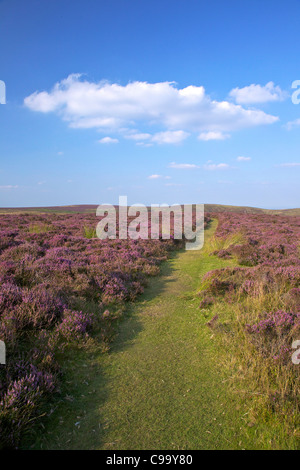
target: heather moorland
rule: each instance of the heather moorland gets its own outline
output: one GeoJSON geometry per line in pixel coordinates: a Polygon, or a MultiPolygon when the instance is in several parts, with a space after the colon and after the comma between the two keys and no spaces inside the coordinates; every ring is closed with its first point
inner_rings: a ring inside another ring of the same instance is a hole
{"type": "MultiPolygon", "coordinates": [[[[0,276],[1,282],[0,313],[0,337],[7,345],[7,366],[1,366],[0,411],[1,447],[17,448],[21,445],[40,445],[37,438],[39,426],[48,427],[51,447],[58,432],[51,416],[58,405],[59,414],[78,414],[78,408],[60,404],[68,394],[68,377],[72,376],[68,358],[73,355],[80,361],[90,352],[106,361],[133,314],[127,313],[143,302],[152,288],[154,301],[164,294],[154,290],[153,282],[158,286],[164,283],[165,272],[178,264],[184,271],[179,275],[180,286],[171,295],[170,310],[174,297],[180,304],[180,316],[183,326],[180,335],[187,337],[186,351],[198,342],[204,330],[202,349],[209,336],[216,342],[204,370],[193,369],[194,379],[200,371],[206,381],[213,375],[215,358],[223,347],[222,368],[232,373],[217,388],[220,394],[227,393],[245,407],[246,434],[241,438],[232,429],[229,448],[235,445],[255,447],[251,433],[253,427],[262,435],[263,448],[296,447],[299,436],[298,367],[292,361],[292,342],[300,337],[300,266],[299,247],[300,217],[232,212],[217,212],[205,215],[206,239],[204,248],[192,255],[182,249],[182,242],[175,240],[99,240],[95,234],[96,216],[85,213],[43,213],[1,214],[0,276]],[[189,276],[191,280],[187,287],[184,276],[189,276]],[[196,338],[194,327],[201,330],[196,338]],[[156,278],[148,287],[150,276],[156,278]]],[[[175,313],[162,328],[159,318],[156,326],[162,330],[152,332],[153,340],[165,346],[161,335],[167,335],[169,342],[177,344],[177,329],[172,339],[172,324],[176,317],[175,313]]],[[[169,379],[165,379],[169,387],[181,369],[189,370],[189,357],[184,356],[181,362],[176,360],[169,379]]],[[[204,442],[202,430],[197,430],[197,436],[182,443],[183,449],[204,442]]],[[[126,389],[128,369],[115,385],[120,390],[126,389]]],[[[137,383],[135,393],[147,395],[141,382],[137,383]]],[[[150,367],[154,382],[159,375],[158,366],[150,367]]],[[[159,448],[168,448],[169,442],[153,440],[159,448]]],[[[190,408],[199,413],[196,394],[190,408]]],[[[172,392],[167,388],[164,393],[169,403],[172,392]]],[[[168,362],[168,347],[165,347],[164,365],[168,362]]],[[[152,401],[157,394],[148,390],[152,401]]],[[[146,444],[150,446],[155,429],[146,444]]],[[[158,410],[166,405],[157,403],[158,410]]],[[[128,401],[133,391],[126,393],[128,401]]],[[[134,443],[126,442],[128,449],[134,443]]],[[[169,360],[172,364],[172,349],[169,360]]]]}

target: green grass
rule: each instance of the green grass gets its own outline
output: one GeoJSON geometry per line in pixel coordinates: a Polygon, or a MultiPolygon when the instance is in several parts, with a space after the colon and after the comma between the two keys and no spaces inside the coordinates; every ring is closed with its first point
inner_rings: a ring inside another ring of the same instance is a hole
{"type": "Polygon", "coordinates": [[[209,244],[207,244],[204,248],[206,254],[210,254],[215,251],[225,250],[229,248],[230,246],[235,245],[244,244],[246,241],[244,236],[242,232],[237,232],[230,235],[226,238],[221,238],[213,236],[211,238],[209,244]]]}
{"type": "Polygon", "coordinates": [[[31,224],[29,227],[29,233],[34,233],[38,234],[42,233],[46,233],[52,230],[52,228],[51,226],[46,224],[37,223],[35,224],[31,224]]]}
{"type": "Polygon", "coordinates": [[[247,424],[254,427],[259,438],[261,447],[268,449],[279,449],[300,450],[299,383],[299,368],[291,363],[282,364],[274,362],[273,356],[289,342],[285,336],[273,341],[272,350],[262,355],[261,347],[266,345],[261,338],[262,344],[254,346],[246,331],[245,325],[260,322],[262,312],[287,311],[284,294],[286,290],[278,285],[276,291],[266,293],[263,285],[257,280],[257,294],[253,296],[241,296],[232,303],[225,302],[223,298],[218,299],[210,309],[212,315],[218,314],[218,325],[215,330],[220,329],[218,337],[226,351],[224,358],[224,368],[232,372],[228,385],[233,392],[247,403],[247,424]]]}
{"type": "Polygon", "coordinates": [[[96,229],[93,227],[84,226],[83,233],[85,238],[90,239],[97,238],[97,236],[96,229]]]}
{"type": "MultiPolygon", "coordinates": [[[[151,280],[147,289],[137,302],[128,307],[125,316],[118,325],[118,333],[109,352],[100,352],[94,342],[87,350],[74,351],[67,354],[63,361],[66,373],[62,396],[53,406],[51,417],[44,422],[45,428],[36,432],[34,448],[53,449],[108,449],[112,450],[167,449],[253,449],[268,448],[267,439],[261,445],[260,427],[249,424],[247,402],[242,402],[239,394],[233,392],[229,384],[232,378],[230,369],[223,367],[224,352],[217,334],[206,325],[211,316],[210,310],[199,310],[199,299],[196,294],[199,289],[203,275],[208,271],[236,264],[235,260],[225,260],[209,255],[209,249],[198,251],[182,251],[163,264],[161,275],[151,280]]],[[[214,221],[206,232],[206,245],[213,235],[218,222],[214,221]]]]}

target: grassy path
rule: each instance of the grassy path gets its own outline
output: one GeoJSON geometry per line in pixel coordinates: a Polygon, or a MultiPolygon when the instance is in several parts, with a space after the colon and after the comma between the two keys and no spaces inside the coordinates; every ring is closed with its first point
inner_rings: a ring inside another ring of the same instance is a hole
{"type": "MultiPolygon", "coordinates": [[[[241,428],[243,424],[241,407],[226,391],[226,377],[222,367],[222,352],[212,331],[205,325],[208,320],[198,308],[199,300],[196,295],[202,276],[208,271],[234,263],[209,256],[203,251],[189,252],[184,250],[162,266],[162,275],[152,280],[144,295],[130,309],[130,315],[119,324],[119,332],[109,353],[82,358],[78,355],[70,360],[70,387],[76,391],[53,414],[49,429],[36,443],[36,447],[74,449],[220,449],[254,447],[241,428]]],[[[206,243],[214,233],[216,221],[206,232],[206,243]]]]}

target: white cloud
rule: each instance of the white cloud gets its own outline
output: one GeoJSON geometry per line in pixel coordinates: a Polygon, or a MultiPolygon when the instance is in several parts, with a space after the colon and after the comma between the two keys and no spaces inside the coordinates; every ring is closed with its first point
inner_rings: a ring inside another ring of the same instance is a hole
{"type": "Polygon", "coordinates": [[[162,178],[162,175],[154,174],[152,175],[151,175],[147,178],[150,179],[157,179],[162,178]]]}
{"type": "Polygon", "coordinates": [[[94,82],[83,80],[80,74],[74,74],[55,84],[51,91],[36,92],[25,98],[24,103],[27,108],[44,113],[55,112],[73,128],[95,128],[103,132],[112,131],[119,132],[123,135],[126,128],[128,138],[131,131],[135,130],[133,139],[139,141],[142,133],[136,131],[136,125],[160,126],[161,130],[149,138],[147,131],[145,139],[159,144],[164,143],[180,143],[192,132],[205,133],[207,138],[220,138],[225,133],[244,128],[277,122],[278,117],[268,114],[261,110],[255,109],[246,109],[239,105],[226,101],[215,101],[208,96],[202,86],[190,86],[180,89],[172,82],[149,83],[145,82],[131,82],[124,86],[114,83],[109,83],[104,81],[94,82]]]}
{"type": "Polygon", "coordinates": [[[20,186],[16,185],[2,185],[1,187],[0,185],[0,190],[5,190],[16,189],[20,186]]]}
{"type": "Polygon", "coordinates": [[[237,157],[237,161],[241,162],[242,161],[250,161],[251,159],[251,157],[239,156],[237,157]]]}
{"type": "Polygon", "coordinates": [[[178,169],[196,169],[203,168],[203,169],[212,171],[219,170],[225,170],[230,168],[230,166],[229,165],[225,163],[215,164],[210,161],[208,161],[205,165],[201,166],[194,164],[177,163],[173,162],[169,164],[170,169],[171,168],[178,169]]]}
{"type": "Polygon", "coordinates": [[[209,141],[210,140],[223,140],[229,138],[230,136],[229,134],[225,134],[221,132],[215,132],[211,131],[209,132],[202,132],[198,137],[199,140],[209,141]]]}
{"type": "Polygon", "coordinates": [[[147,178],[150,179],[161,179],[159,178],[167,179],[171,179],[171,177],[169,176],[164,176],[156,174],[152,174],[154,175],[151,175],[147,178]]]}
{"type": "Polygon", "coordinates": [[[289,121],[284,127],[288,130],[291,130],[295,128],[296,127],[300,126],[300,119],[297,119],[293,121],[289,121]]]}
{"type": "Polygon", "coordinates": [[[283,163],[278,166],[282,167],[299,167],[300,165],[300,163],[294,162],[292,163],[283,163]]]}
{"type": "Polygon", "coordinates": [[[252,84],[248,86],[241,88],[234,88],[228,95],[235,100],[239,104],[248,104],[263,103],[273,101],[281,101],[285,99],[287,95],[279,86],[275,86],[273,82],[269,82],[264,86],[257,84],[252,84]]]}
{"type": "Polygon", "coordinates": [[[149,146],[153,145],[149,142],[160,144],[178,144],[187,138],[190,134],[186,132],[181,130],[175,131],[165,131],[156,133],[152,135],[148,133],[141,133],[124,135],[126,139],[131,139],[137,141],[136,145],[149,146]],[[146,142],[140,142],[146,139],[146,142]]]}
{"type": "Polygon", "coordinates": [[[105,137],[101,139],[98,142],[102,144],[107,144],[118,143],[119,141],[120,140],[113,138],[109,137],[105,137]]]}
{"type": "Polygon", "coordinates": [[[228,164],[222,163],[218,164],[207,164],[202,167],[205,169],[211,171],[221,170],[225,170],[230,168],[228,164]]]}
{"type": "Polygon", "coordinates": [[[189,132],[188,134],[187,132],[180,130],[176,131],[168,131],[156,133],[152,138],[152,141],[157,143],[160,144],[179,144],[189,136],[189,132]]]}
{"type": "Polygon", "coordinates": [[[146,147],[152,147],[153,145],[152,143],[138,142],[136,144],[137,146],[146,147]]]}
{"type": "Polygon", "coordinates": [[[131,139],[137,141],[146,140],[151,138],[152,137],[151,134],[145,133],[133,133],[135,134],[131,134],[124,136],[128,139],[131,139]]]}
{"type": "Polygon", "coordinates": [[[188,164],[182,163],[180,164],[173,162],[171,164],[170,162],[169,168],[180,169],[192,169],[201,168],[197,165],[193,164],[188,164]]]}

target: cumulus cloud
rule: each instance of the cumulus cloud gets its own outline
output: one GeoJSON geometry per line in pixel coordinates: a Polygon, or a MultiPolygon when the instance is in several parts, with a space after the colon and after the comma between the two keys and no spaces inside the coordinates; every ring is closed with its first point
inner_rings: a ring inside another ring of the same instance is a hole
{"type": "Polygon", "coordinates": [[[239,104],[252,104],[263,103],[273,101],[281,101],[285,99],[287,95],[279,86],[275,86],[273,82],[269,82],[264,86],[257,84],[252,84],[248,86],[241,88],[234,88],[228,95],[235,100],[239,104]]]}
{"type": "Polygon", "coordinates": [[[251,157],[239,156],[237,157],[237,161],[241,162],[242,161],[250,161],[251,159],[251,157]]]}
{"type": "MultiPolygon", "coordinates": [[[[277,122],[278,117],[266,113],[258,109],[245,109],[241,105],[225,101],[212,100],[202,86],[189,86],[179,89],[174,82],[160,82],[156,83],[140,82],[131,82],[124,86],[114,83],[109,83],[105,81],[91,82],[84,80],[80,74],[73,74],[63,80],[55,84],[51,91],[36,92],[25,98],[24,103],[29,110],[45,113],[53,112],[57,114],[73,128],[94,128],[104,132],[111,131],[123,133],[127,128],[126,137],[140,142],[144,140],[160,144],[178,144],[187,138],[189,134],[193,132],[200,133],[201,139],[208,140],[224,138],[225,134],[240,129],[277,122]],[[130,136],[130,130],[146,125],[150,127],[159,126],[161,131],[153,135],[137,131],[130,136]]],[[[231,92],[238,97],[242,94],[233,91],[231,92]]],[[[271,88],[270,95],[274,94],[271,88]]],[[[245,89],[235,89],[240,91],[245,89]]]]}
{"type": "Polygon", "coordinates": [[[107,144],[118,143],[119,141],[118,139],[112,138],[108,136],[106,137],[105,137],[99,140],[98,142],[102,144],[107,144]]]}
{"type": "Polygon", "coordinates": [[[230,136],[229,134],[225,134],[221,132],[215,132],[211,131],[209,132],[202,132],[198,137],[199,140],[209,141],[210,140],[223,140],[229,138],[230,136]]]}

